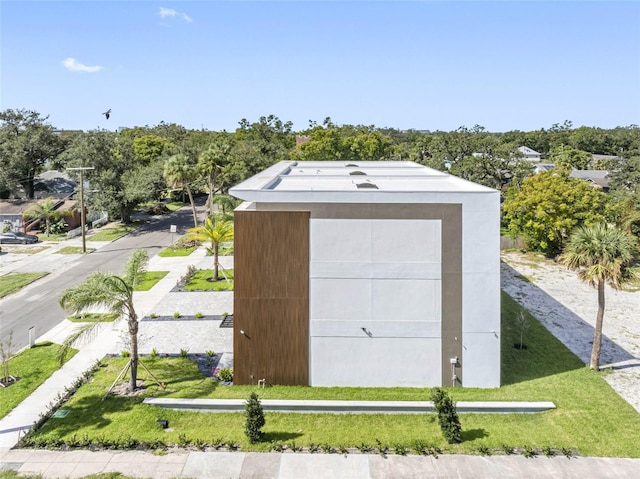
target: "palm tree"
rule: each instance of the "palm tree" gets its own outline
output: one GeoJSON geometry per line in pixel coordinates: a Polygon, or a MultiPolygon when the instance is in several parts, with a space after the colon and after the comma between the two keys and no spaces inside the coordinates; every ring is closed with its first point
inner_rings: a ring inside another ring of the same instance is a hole
{"type": "Polygon", "coordinates": [[[174,188],[184,189],[188,195],[192,210],[195,228],[198,224],[197,214],[190,185],[196,180],[197,173],[194,165],[192,165],[188,156],[184,154],[177,154],[168,158],[165,164],[164,171],[164,176],[169,185],[174,188]]]}
{"type": "MultiPolygon", "coordinates": [[[[139,324],[133,301],[133,292],[135,287],[141,280],[148,264],[148,253],[144,250],[140,249],[134,251],[125,267],[125,276],[120,276],[106,272],[95,272],[89,276],[85,282],[65,290],[59,300],[61,307],[74,314],[80,313],[97,306],[107,307],[111,313],[116,313],[127,320],[130,343],[130,392],[136,389],[138,359],[138,344],[137,337],[139,324]]],[[[62,363],[71,345],[79,338],[87,335],[96,327],[99,322],[95,322],[79,328],[64,341],[58,359],[62,363]]]]}
{"type": "Polygon", "coordinates": [[[187,238],[202,241],[210,242],[212,251],[214,258],[214,275],[213,280],[219,281],[219,248],[222,243],[233,240],[234,234],[234,226],[232,222],[217,218],[213,214],[206,219],[202,226],[191,228],[187,230],[188,235],[187,238]]]}
{"type": "Polygon", "coordinates": [[[231,150],[231,146],[225,139],[218,139],[209,145],[208,149],[201,153],[198,160],[198,167],[200,171],[207,176],[209,193],[207,201],[207,205],[208,215],[213,214],[213,199],[216,191],[221,187],[217,184],[221,183],[219,176],[223,174],[225,168],[230,162],[229,157],[231,150]]]}
{"type": "Polygon", "coordinates": [[[615,289],[619,289],[628,281],[635,278],[635,272],[629,268],[636,252],[635,240],[631,235],[617,228],[611,228],[604,224],[598,224],[590,227],[586,226],[578,227],[571,235],[564,252],[560,257],[560,261],[569,268],[577,271],[579,279],[597,288],[598,294],[598,306],[590,364],[591,369],[599,370],[599,365],[602,337],[602,329],[605,306],[605,282],[615,289]]]}
{"type": "Polygon", "coordinates": [[[46,226],[45,230],[48,238],[50,234],[50,226],[51,220],[56,220],[68,215],[72,212],[66,211],[58,211],[57,209],[58,203],[49,198],[40,203],[37,204],[32,208],[24,212],[23,216],[27,218],[33,218],[45,221],[46,226]]]}

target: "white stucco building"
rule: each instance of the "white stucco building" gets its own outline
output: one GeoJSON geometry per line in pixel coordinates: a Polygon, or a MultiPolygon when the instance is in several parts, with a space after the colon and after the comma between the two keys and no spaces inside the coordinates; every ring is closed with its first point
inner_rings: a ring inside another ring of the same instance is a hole
{"type": "Polygon", "coordinates": [[[386,161],[349,163],[331,162],[280,162],[231,189],[231,194],[246,201],[235,211],[234,383],[255,383],[259,378],[273,384],[306,384],[314,386],[433,386],[496,387],[500,385],[499,192],[411,162],[386,161]]]}

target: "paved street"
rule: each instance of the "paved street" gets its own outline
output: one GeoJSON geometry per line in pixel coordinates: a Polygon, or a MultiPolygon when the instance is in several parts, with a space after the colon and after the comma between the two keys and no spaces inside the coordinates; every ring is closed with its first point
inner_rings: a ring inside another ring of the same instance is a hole
{"type": "MultiPolygon", "coordinates": [[[[17,254],[3,253],[0,257],[0,272],[33,272],[48,271],[49,275],[17,293],[2,299],[0,306],[0,337],[6,337],[9,331],[13,331],[13,341],[18,350],[28,345],[30,327],[34,327],[36,337],[44,334],[63,320],[67,315],[58,304],[58,299],[62,291],[81,282],[91,273],[98,270],[120,272],[134,249],[143,248],[147,250],[150,257],[169,245],[189,228],[194,226],[190,208],[184,207],[173,214],[154,218],[134,232],[111,243],[94,243],[87,240],[87,247],[99,248],[88,255],[73,255],[51,254],[62,245],[42,243],[49,247],[34,255],[22,255],[16,260],[17,254]],[[171,224],[177,225],[178,232],[174,234],[170,233],[171,224]]],[[[81,237],[70,241],[65,241],[64,245],[81,245],[81,237]]]]}

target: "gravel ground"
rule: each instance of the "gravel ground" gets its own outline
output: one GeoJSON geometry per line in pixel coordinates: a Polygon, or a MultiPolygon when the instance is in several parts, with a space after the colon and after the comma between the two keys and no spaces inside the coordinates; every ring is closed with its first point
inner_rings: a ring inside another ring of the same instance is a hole
{"type": "MultiPolygon", "coordinates": [[[[501,275],[502,289],[527,309],[559,339],[586,364],[589,364],[597,309],[597,291],[577,278],[576,273],[552,261],[536,256],[508,252],[502,254],[501,275]]],[[[612,387],[640,413],[640,292],[617,291],[607,286],[605,296],[605,309],[601,358],[601,367],[611,369],[610,373],[604,376],[612,387]]]]}

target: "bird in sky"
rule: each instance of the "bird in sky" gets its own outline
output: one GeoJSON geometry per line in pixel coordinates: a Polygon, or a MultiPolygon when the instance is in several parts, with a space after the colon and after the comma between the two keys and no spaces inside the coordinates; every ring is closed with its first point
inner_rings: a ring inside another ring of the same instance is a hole
{"type": "Polygon", "coordinates": [[[102,113],[104,116],[105,114],[106,119],[108,120],[110,116],[111,112],[111,109],[106,110],[108,111],[102,113]]]}

